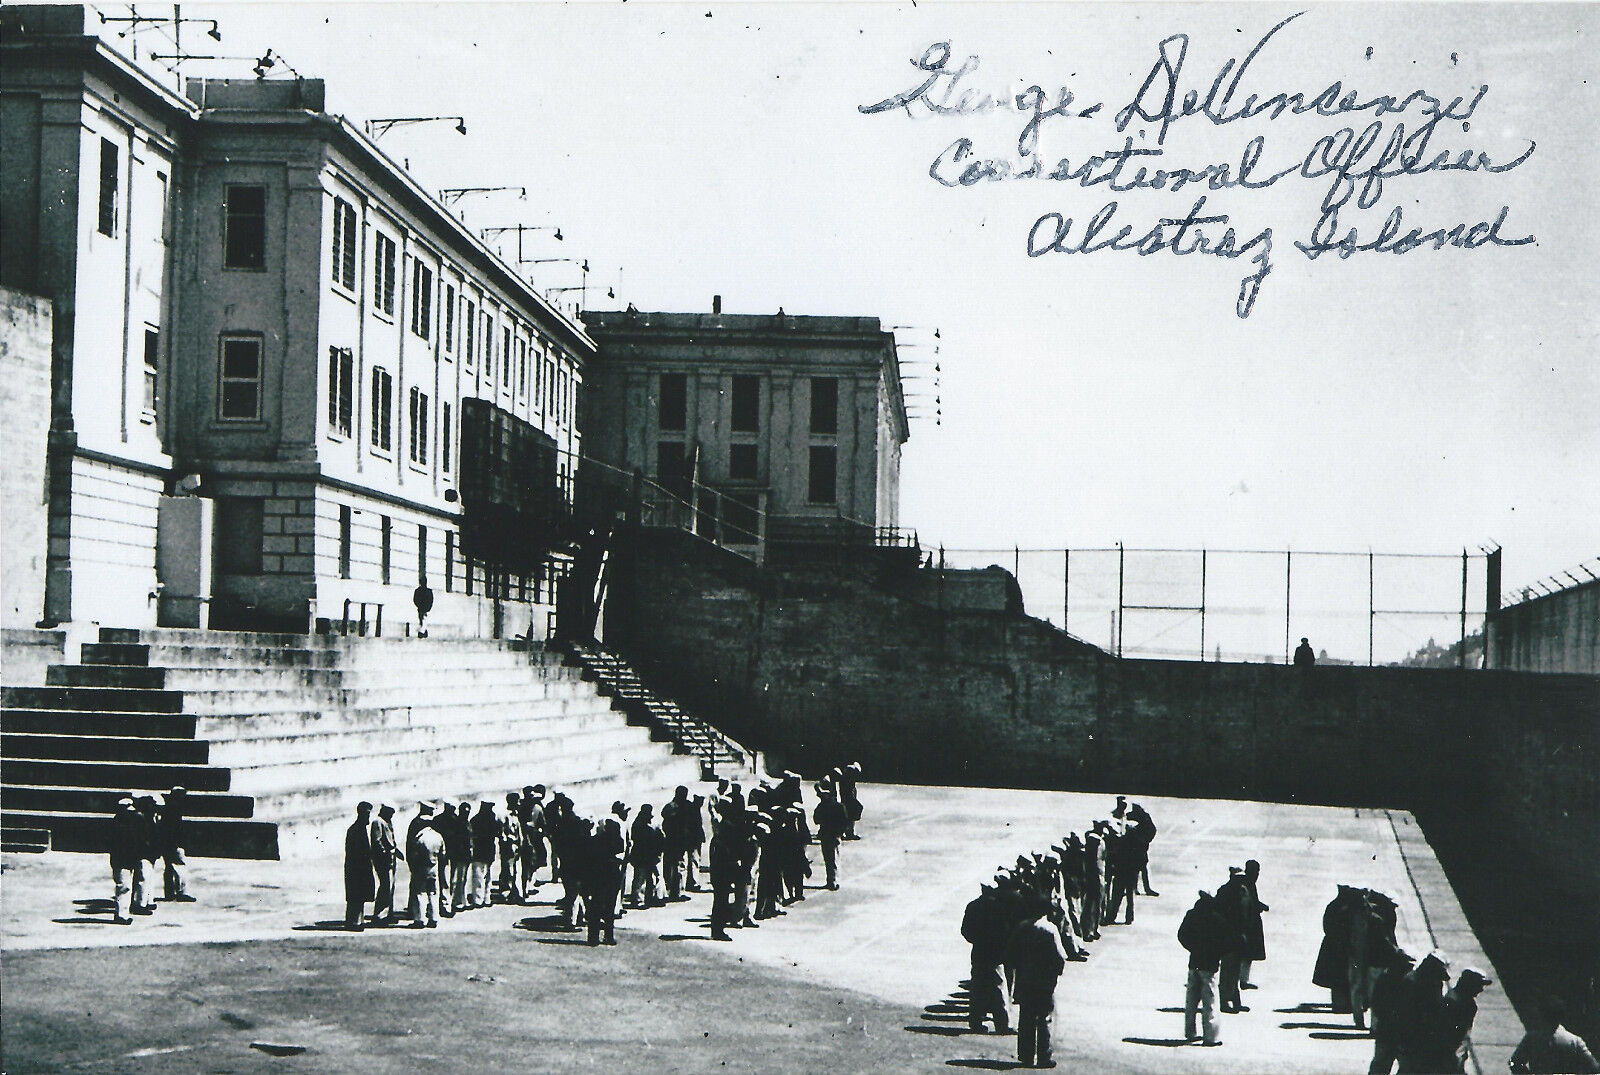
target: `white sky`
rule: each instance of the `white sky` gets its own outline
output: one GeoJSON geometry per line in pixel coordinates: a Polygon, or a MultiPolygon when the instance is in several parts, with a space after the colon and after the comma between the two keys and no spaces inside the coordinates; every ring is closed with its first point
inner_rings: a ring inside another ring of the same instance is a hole
{"type": "MultiPolygon", "coordinates": [[[[1390,179],[1379,208],[1350,218],[1369,237],[1396,203],[1411,228],[1474,224],[1511,207],[1503,235],[1535,234],[1538,245],[1305,259],[1291,244],[1310,232],[1324,185],[1291,178],[1266,191],[1212,194],[1207,211],[1231,213],[1242,239],[1273,226],[1273,268],[1248,321],[1233,311],[1244,258],[1024,255],[1029,226],[1050,210],[1083,221],[1115,194],[1039,179],[949,191],[927,178],[928,164],[961,135],[984,157],[1006,154],[1022,124],[1016,113],[959,118],[857,111],[918,81],[909,61],[939,39],[982,62],[968,83],[999,94],[1067,85],[1100,116],[1045,123],[1040,145],[1048,166],[1120,146],[1110,115],[1133,97],[1168,34],[1192,36],[1182,88],[1206,89],[1218,67],[1299,8],[1272,4],[371,4],[185,5],[183,14],[221,20],[222,46],[188,29],[187,47],[239,55],[274,48],[303,75],[327,79],[329,108],[352,118],[462,113],[470,130],[464,139],[442,124],[395,130],[381,142],[428,186],[526,185],[530,196],[464,200],[470,224],[558,223],[568,240],[542,253],[590,259],[591,298],[619,280],[618,299],[646,309],[705,310],[719,293],[728,312],[877,315],[886,323],[940,328],[944,425],[918,420],[904,458],[903,520],[930,542],[953,546],[1170,545],[1448,552],[1497,540],[1506,547],[1506,588],[1600,554],[1600,276],[1591,267],[1600,242],[1600,67],[1594,55],[1600,8],[1589,5],[1312,5],[1260,54],[1239,92],[1319,91],[1338,78],[1365,97],[1424,89],[1448,99],[1491,86],[1469,127],[1444,123],[1433,145],[1509,158],[1538,143],[1528,163],[1504,175],[1436,175],[1390,179]]],[[[1309,116],[1220,127],[1183,119],[1168,137],[1168,165],[1234,161],[1252,134],[1268,136],[1265,164],[1286,167],[1342,122],[1309,116]]],[[[1202,190],[1122,194],[1119,217],[1142,233],[1162,217],[1182,215],[1202,190]]],[[[578,282],[571,266],[550,265],[535,279],[543,287],[578,282]]],[[[188,74],[248,75],[248,64],[191,64],[188,74]]]]}

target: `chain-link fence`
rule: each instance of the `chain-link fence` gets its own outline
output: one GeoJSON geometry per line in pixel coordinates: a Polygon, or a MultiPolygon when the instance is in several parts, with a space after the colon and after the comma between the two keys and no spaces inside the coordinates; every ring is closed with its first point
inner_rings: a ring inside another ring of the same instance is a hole
{"type": "Polygon", "coordinates": [[[1474,642],[1482,633],[1489,576],[1486,551],[1438,554],[1219,549],[1142,549],[1115,547],[1063,549],[944,549],[943,561],[950,569],[1001,566],[1017,576],[1027,612],[1112,653],[1130,657],[1287,663],[1304,637],[1321,663],[1388,664],[1406,662],[1476,666],[1481,658],[1474,642]]]}

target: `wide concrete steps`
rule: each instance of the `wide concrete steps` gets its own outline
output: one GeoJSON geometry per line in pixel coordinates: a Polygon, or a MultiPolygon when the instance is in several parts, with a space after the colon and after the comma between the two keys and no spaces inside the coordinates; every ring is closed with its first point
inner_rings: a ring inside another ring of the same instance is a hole
{"type": "Polygon", "coordinates": [[[493,797],[529,783],[542,783],[573,796],[652,797],[701,777],[704,757],[719,757],[719,744],[691,735],[668,739],[661,723],[623,712],[559,654],[487,641],[428,641],[105,629],[82,649],[82,663],[49,667],[44,685],[3,687],[3,821],[8,828],[46,830],[58,849],[100,851],[117,798],[128,793],[161,793],[177,785],[189,790],[185,829],[190,854],[272,858],[303,835],[341,834],[356,801],[493,797]]]}
{"type": "Polygon", "coordinates": [[[611,710],[550,716],[532,721],[520,714],[500,719],[429,724],[395,724],[359,729],[339,729],[272,736],[211,740],[209,751],[212,763],[235,768],[261,764],[265,758],[271,764],[297,764],[346,757],[365,757],[407,752],[435,752],[492,744],[538,744],[568,736],[579,736],[598,731],[630,731],[630,741],[643,730],[627,728],[611,710]]]}
{"type": "Polygon", "coordinates": [[[448,757],[452,768],[479,770],[519,763],[526,768],[569,753],[583,756],[598,766],[626,763],[630,754],[649,753],[649,736],[641,729],[615,725],[539,736],[521,728],[480,742],[452,743],[447,749],[414,747],[407,742],[387,751],[373,750],[360,743],[337,743],[331,749],[350,752],[321,757],[281,756],[274,750],[265,761],[232,766],[230,790],[265,797],[292,781],[337,788],[384,783],[402,774],[427,773],[438,768],[440,757],[448,757]]]}
{"type": "Polygon", "coordinates": [[[528,722],[572,716],[613,714],[608,700],[593,696],[551,699],[505,699],[466,706],[458,705],[330,707],[297,711],[287,710],[266,713],[195,715],[196,734],[217,745],[229,742],[254,742],[320,735],[360,734],[373,731],[460,727],[478,723],[505,720],[528,722]]]}

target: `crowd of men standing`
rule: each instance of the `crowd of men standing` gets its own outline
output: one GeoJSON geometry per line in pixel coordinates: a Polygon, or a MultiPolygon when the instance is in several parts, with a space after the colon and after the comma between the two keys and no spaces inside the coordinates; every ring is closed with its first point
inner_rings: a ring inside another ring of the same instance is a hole
{"type": "Polygon", "coordinates": [[[345,928],[359,932],[367,924],[394,925],[402,915],[395,905],[400,864],[408,869],[410,899],[406,914],[414,928],[436,928],[440,919],[495,903],[530,904],[544,882],[561,887],[555,904],[562,929],[586,927],[590,945],[615,944],[614,921],[628,910],[678,902],[703,889],[701,875],[709,872],[712,938],[728,941],[731,928],[755,928],[759,921],[787,914],[784,908],[805,899],[813,841],[820,846],[828,890],[838,888],[839,844],[853,839],[862,811],[856,788],[861,766],[855,763],[833,769],[814,785],[817,802],[807,818],[800,775],[790,772],[775,780],[764,779],[747,794],[741,785],[724,779],[710,795],[692,795],[684,785],[658,810],[649,802],[634,808],[618,800],[602,818],[585,817],[567,795],[534,784],[507,795],[501,812],[493,802],[465,803],[420,802],[402,840],[395,835],[393,806],[361,802],[345,835],[345,928]]]}
{"type": "Polygon", "coordinates": [[[1017,1007],[1018,1061],[1025,1066],[1054,1067],[1051,1037],[1055,987],[1067,963],[1088,960],[1087,944],[1099,939],[1103,926],[1114,925],[1125,907],[1124,925],[1133,922],[1135,895],[1157,896],[1149,883],[1147,860],[1157,827],[1147,811],[1119,796],[1109,818],[1098,820],[1084,833],[1069,833],[1047,851],[1019,857],[1015,865],[1001,869],[966,907],[960,932],[971,946],[971,969],[967,985],[969,1028],[980,1034],[991,1020],[996,1034],[1009,1033],[1010,1022],[1003,982],[1017,1007]]]}
{"type": "Polygon", "coordinates": [[[168,902],[195,902],[187,890],[187,865],[182,844],[182,832],[187,793],[183,787],[173,787],[165,796],[149,794],[120,797],[110,824],[108,847],[114,886],[114,921],[118,924],[131,924],[133,915],[151,915],[157,910],[153,888],[160,861],[164,900],[168,902]]]}

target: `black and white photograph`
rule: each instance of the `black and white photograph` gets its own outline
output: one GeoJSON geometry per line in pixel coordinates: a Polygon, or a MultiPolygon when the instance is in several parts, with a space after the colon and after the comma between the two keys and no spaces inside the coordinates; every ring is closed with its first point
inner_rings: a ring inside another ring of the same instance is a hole
{"type": "Polygon", "coordinates": [[[1102,1073],[1600,1073],[1600,3],[1211,0],[501,0],[0,5],[0,1073],[944,1072],[1048,1069],[1102,1073]]]}

